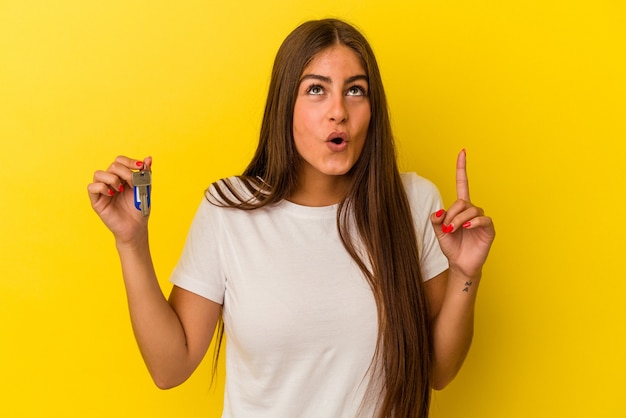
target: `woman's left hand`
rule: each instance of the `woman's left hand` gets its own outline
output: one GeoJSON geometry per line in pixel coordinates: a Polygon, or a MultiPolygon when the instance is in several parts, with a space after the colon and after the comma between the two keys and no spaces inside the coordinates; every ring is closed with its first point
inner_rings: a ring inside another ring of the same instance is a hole
{"type": "Polygon", "coordinates": [[[463,149],[458,156],[456,167],[456,179],[457,199],[446,212],[442,209],[431,215],[431,221],[441,248],[444,254],[448,259],[451,269],[456,270],[464,276],[470,278],[478,278],[481,274],[482,267],[486,260],[493,241],[495,237],[495,229],[491,218],[485,215],[483,209],[472,204],[470,200],[466,164],[466,153],[463,149]]]}

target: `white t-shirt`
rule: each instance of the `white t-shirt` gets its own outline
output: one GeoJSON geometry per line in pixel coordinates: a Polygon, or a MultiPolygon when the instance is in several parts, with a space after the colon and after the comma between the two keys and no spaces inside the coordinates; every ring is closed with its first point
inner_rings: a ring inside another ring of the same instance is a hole
{"type": "MultiPolygon", "coordinates": [[[[369,380],[367,373],[373,357],[377,338],[377,311],[373,295],[365,278],[340,241],[336,224],[337,205],[322,207],[304,207],[285,200],[273,206],[250,211],[215,206],[203,199],[192,224],[182,256],[170,279],[173,284],[223,305],[223,318],[227,337],[226,352],[226,380],[223,418],[267,418],[372,417],[374,406],[365,404],[358,414],[369,380]]],[[[433,183],[413,173],[401,175],[409,199],[417,233],[422,275],[426,281],[448,268],[447,260],[440,249],[429,220],[430,214],[443,207],[439,193],[433,183]]]]}

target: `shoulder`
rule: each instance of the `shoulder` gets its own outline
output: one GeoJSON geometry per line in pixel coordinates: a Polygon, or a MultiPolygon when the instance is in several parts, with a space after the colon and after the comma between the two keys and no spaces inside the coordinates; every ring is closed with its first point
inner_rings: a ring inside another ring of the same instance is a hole
{"type": "Polygon", "coordinates": [[[419,222],[428,220],[431,213],[435,212],[443,207],[443,202],[439,191],[435,184],[429,180],[413,172],[401,174],[402,181],[405,189],[406,194],[413,216],[419,222]]]}
{"type": "Polygon", "coordinates": [[[439,191],[435,184],[427,178],[421,176],[414,172],[408,172],[404,173],[401,173],[401,179],[410,202],[416,199],[426,199],[434,197],[439,198],[439,191]]]}
{"type": "Polygon", "coordinates": [[[247,179],[235,176],[220,179],[212,183],[204,192],[204,197],[201,201],[196,213],[193,224],[194,230],[209,230],[217,236],[229,225],[251,215],[252,211],[244,209],[252,209],[254,202],[256,202],[254,194],[246,183],[247,179]]]}
{"type": "Polygon", "coordinates": [[[232,177],[223,178],[211,184],[205,194],[208,202],[215,206],[228,207],[241,207],[249,205],[256,206],[260,194],[264,194],[262,190],[266,188],[266,184],[259,178],[239,176],[230,176],[232,177]]]}

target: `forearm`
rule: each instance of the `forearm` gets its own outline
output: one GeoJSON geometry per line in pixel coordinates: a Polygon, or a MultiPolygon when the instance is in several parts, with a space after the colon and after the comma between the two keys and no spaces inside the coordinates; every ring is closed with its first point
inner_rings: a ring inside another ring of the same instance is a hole
{"type": "Polygon", "coordinates": [[[131,321],[135,337],[145,362],[152,377],[157,385],[162,388],[168,388],[183,382],[191,372],[188,362],[188,353],[184,329],[176,313],[167,301],[160,288],[152,262],[147,234],[131,243],[116,243],[121,262],[131,321]]]}
{"type": "Polygon", "coordinates": [[[475,305],[480,277],[468,278],[451,268],[448,273],[448,278],[444,298],[439,312],[432,322],[433,346],[433,388],[442,389],[454,378],[460,369],[469,350],[473,336],[475,305]]]}

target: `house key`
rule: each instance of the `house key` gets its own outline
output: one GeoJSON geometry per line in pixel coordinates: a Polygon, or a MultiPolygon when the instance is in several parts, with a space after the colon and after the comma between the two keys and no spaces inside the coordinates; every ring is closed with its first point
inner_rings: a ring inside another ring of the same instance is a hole
{"type": "Polygon", "coordinates": [[[132,180],[134,187],[134,203],[136,208],[141,211],[144,217],[149,216],[151,203],[150,201],[151,187],[151,171],[138,171],[132,173],[132,180]]]}

